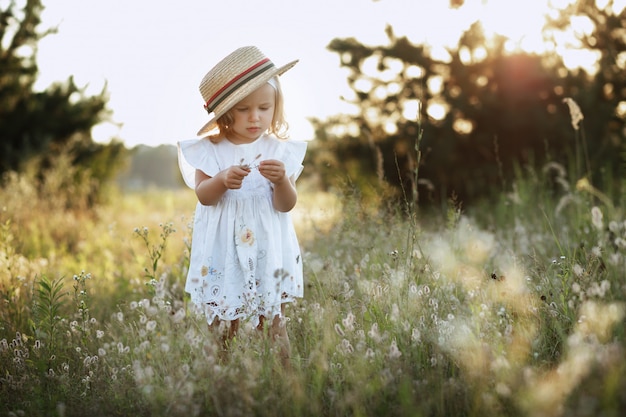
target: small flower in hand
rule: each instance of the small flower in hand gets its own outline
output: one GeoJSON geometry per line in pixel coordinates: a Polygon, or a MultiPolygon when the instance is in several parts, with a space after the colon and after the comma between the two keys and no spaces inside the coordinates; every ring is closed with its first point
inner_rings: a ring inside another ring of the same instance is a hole
{"type": "Polygon", "coordinates": [[[241,167],[245,169],[249,169],[258,168],[259,164],[255,165],[253,164],[263,155],[259,154],[250,162],[248,163],[245,162],[245,158],[241,158],[239,165],[241,167]]]}

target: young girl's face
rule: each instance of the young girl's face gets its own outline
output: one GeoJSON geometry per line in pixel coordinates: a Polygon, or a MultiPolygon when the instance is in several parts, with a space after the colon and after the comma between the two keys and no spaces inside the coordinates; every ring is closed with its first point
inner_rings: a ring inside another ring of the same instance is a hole
{"type": "Polygon", "coordinates": [[[265,84],[238,103],[231,109],[230,113],[234,121],[230,128],[228,139],[235,143],[250,143],[255,140],[270,128],[274,114],[276,95],[275,89],[269,84],[265,84]]]}

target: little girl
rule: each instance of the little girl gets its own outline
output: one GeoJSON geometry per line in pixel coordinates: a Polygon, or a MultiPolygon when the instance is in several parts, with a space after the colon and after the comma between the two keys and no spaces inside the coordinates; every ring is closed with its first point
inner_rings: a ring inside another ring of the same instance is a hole
{"type": "Polygon", "coordinates": [[[191,296],[191,302],[204,313],[211,328],[215,328],[222,320],[230,323],[229,330],[223,339],[225,343],[235,335],[241,319],[250,320],[258,329],[262,329],[266,320],[270,321],[269,331],[273,340],[280,341],[282,355],[288,355],[289,343],[283,320],[285,304],[303,296],[302,260],[299,245],[289,213],[297,201],[295,182],[303,168],[306,143],[285,140],[286,124],[283,113],[283,99],[278,76],[294,66],[297,60],[280,67],[276,66],[255,47],[243,47],[234,51],[209,71],[201,81],[200,90],[210,119],[198,133],[205,138],[179,142],[179,165],[186,184],[195,190],[198,200],[195,213],[190,262],[185,289],[191,296]]]}

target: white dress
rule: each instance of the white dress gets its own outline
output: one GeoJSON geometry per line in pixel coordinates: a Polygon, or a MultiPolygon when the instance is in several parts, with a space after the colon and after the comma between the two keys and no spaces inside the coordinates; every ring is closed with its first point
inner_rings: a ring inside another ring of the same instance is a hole
{"type": "Polygon", "coordinates": [[[178,145],[180,170],[187,185],[195,189],[195,169],[200,170],[212,177],[233,165],[249,164],[252,169],[239,190],[228,190],[215,206],[206,206],[198,203],[195,211],[189,269],[184,290],[190,294],[192,303],[203,312],[210,324],[217,317],[222,320],[250,319],[253,326],[259,325],[259,316],[270,318],[281,314],[281,304],[303,296],[303,275],[300,249],[290,215],[274,209],[272,201],[272,183],[259,173],[257,166],[261,160],[276,159],[284,162],[287,176],[296,181],[303,168],[303,161],[307,146],[306,142],[280,140],[272,136],[264,135],[252,143],[236,145],[225,139],[216,144],[207,139],[182,140],[178,145]]]}

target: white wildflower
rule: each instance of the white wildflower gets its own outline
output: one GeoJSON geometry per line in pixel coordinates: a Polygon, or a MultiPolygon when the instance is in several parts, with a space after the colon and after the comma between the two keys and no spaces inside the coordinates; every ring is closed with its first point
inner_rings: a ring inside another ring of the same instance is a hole
{"type": "Polygon", "coordinates": [[[576,263],[573,267],[573,272],[577,277],[581,277],[584,273],[584,269],[581,265],[577,264],[576,263]]]}
{"type": "Polygon", "coordinates": [[[343,320],[342,318],[342,323],[346,331],[353,331],[354,329],[354,325],[355,317],[353,313],[349,312],[343,320]]]}
{"type": "Polygon", "coordinates": [[[185,318],[186,314],[184,309],[182,308],[181,308],[177,310],[175,314],[172,315],[172,321],[175,323],[180,323],[185,318]]]}
{"type": "Polygon", "coordinates": [[[391,359],[396,359],[400,357],[401,357],[402,353],[401,352],[398,348],[397,344],[395,340],[393,340],[390,346],[388,356],[391,359]]]}
{"type": "Polygon", "coordinates": [[[349,340],[345,339],[344,338],[339,346],[340,351],[344,354],[350,354],[354,352],[354,349],[349,340]]]}
{"type": "Polygon", "coordinates": [[[620,224],[614,220],[609,222],[608,227],[610,231],[616,234],[619,233],[620,229],[620,224]]]}
{"type": "Polygon", "coordinates": [[[400,310],[396,302],[392,306],[392,310],[391,312],[390,319],[392,322],[396,322],[399,320],[400,314],[400,310]]]}
{"type": "Polygon", "coordinates": [[[553,172],[556,177],[559,178],[566,178],[567,174],[565,167],[561,164],[553,161],[546,163],[542,169],[543,174],[549,174],[547,173],[553,172]]]}
{"type": "Polygon", "coordinates": [[[568,97],[563,99],[563,102],[567,104],[569,109],[571,120],[572,125],[575,130],[579,130],[579,124],[584,118],[580,108],[576,102],[571,98],[568,97]]]}
{"type": "Polygon", "coordinates": [[[592,223],[596,229],[601,230],[603,229],[603,214],[601,210],[596,206],[594,206],[591,211],[592,221],[592,223]]]}
{"type": "Polygon", "coordinates": [[[139,344],[139,345],[135,347],[134,351],[137,352],[142,352],[147,350],[150,346],[150,341],[146,340],[145,340],[139,344]]]}
{"type": "Polygon", "coordinates": [[[378,325],[377,323],[373,323],[368,333],[368,336],[376,342],[378,342],[381,340],[381,336],[378,329],[378,325]]]}
{"type": "Polygon", "coordinates": [[[417,328],[413,328],[412,331],[411,336],[411,340],[415,343],[419,343],[421,340],[421,333],[419,329],[417,328]]]}
{"type": "Polygon", "coordinates": [[[575,201],[575,198],[573,194],[566,194],[562,197],[561,197],[555,209],[555,215],[559,215],[562,210],[571,203],[575,201]]]}
{"type": "Polygon", "coordinates": [[[600,247],[598,246],[594,246],[591,251],[593,255],[597,257],[601,257],[602,253],[602,251],[600,247]]]}

